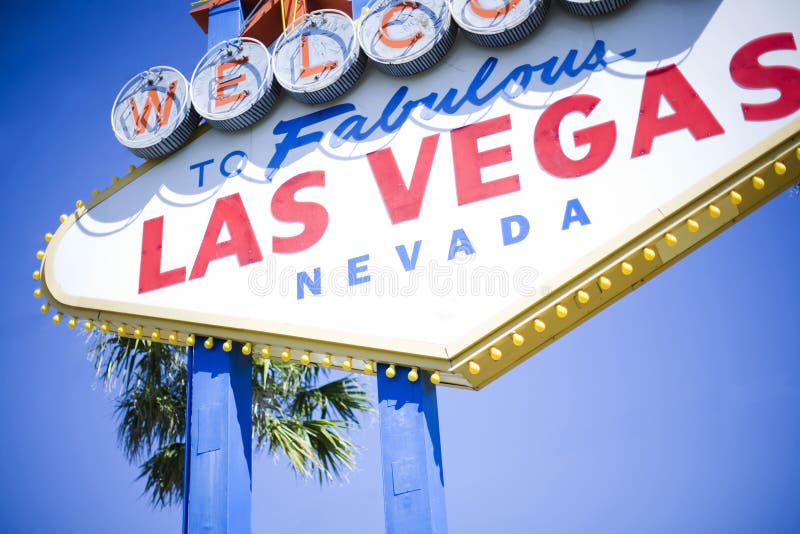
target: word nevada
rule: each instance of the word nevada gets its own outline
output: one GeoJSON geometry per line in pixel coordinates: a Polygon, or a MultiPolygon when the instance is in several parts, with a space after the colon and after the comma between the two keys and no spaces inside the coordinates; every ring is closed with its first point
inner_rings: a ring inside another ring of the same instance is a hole
{"type": "MultiPolygon", "coordinates": [[[[135,76],[124,85],[113,105],[111,119],[116,138],[138,156],[151,159],[166,156],[185,144],[202,119],[215,128],[226,131],[247,129],[268,114],[283,90],[302,103],[317,105],[336,99],[354,86],[370,62],[378,70],[391,76],[406,77],[428,70],[440,61],[451,48],[459,30],[474,44],[485,47],[507,46],[527,37],[543,23],[552,0],[374,0],[363,9],[357,22],[341,11],[326,9],[314,11],[292,21],[275,43],[271,52],[258,40],[247,38],[226,40],[210,48],[197,65],[190,82],[175,68],[164,66],[153,67],[135,76]]],[[[631,0],[559,0],[567,10],[576,15],[591,16],[610,13],[626,5],[631,0]]]]}

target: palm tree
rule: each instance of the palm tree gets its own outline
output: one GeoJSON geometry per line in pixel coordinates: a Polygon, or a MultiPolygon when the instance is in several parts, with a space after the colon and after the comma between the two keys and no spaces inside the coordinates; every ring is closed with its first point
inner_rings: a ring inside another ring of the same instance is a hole
{"type": "MultiPolygon", "coordinates": [[[[145,490],[154,506],[165,507],[183,501],[184,445],[187,373],[186,348],[142,340],[97,333],[89,337],[89,356],[101,381],[108,390],[117,391],[116,410],[118,440],[129,462],[140,464],[139,478],[146,481],[145,490]]],[[[252,412],[254,448],[275,454],[284,453],[297,473],[305,477],[316,476],[321,483],[340,478],[345,470],[354,467],[355,445],[343,435],[359,425],[359,416],[372,410],[368,395],[353,376],[328,381],[327,369],[254,358],[252,381],[252,412]]]]}

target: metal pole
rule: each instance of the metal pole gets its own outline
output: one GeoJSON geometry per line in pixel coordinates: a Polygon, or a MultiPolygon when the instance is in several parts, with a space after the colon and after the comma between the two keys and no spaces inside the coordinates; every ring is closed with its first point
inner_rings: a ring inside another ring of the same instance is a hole
{"type": "MultiPolygon", "coordinates": [[[[223,340],[216,340],[213,349],[204,348],[202,339],[198,337],[196,346],[189,351],[187,404],[186,452],[184,486],[184,534],[214,533],[251,534],[252,455],[251,380],[252,369],[250,359],[242,355],[238,345],[229,353],[222,350],[223,340]]],[[[209,10],[208,33],[209,48],[222,40],[238,36],[242,25],[242,10],[239,0],[213,5],[209,10]]]]}
{"type": "Polygon", "coordinates": [[[410,368],[396,367],[396,375],[393,379],[386,376],[387,365],[378,364],[378,391],[385,519],[387,534],[445,534],[447,530],[443,473],[438,416],[436,388],[430,381],[430,374],[420,370],[418,381],[412,382],[407,378],[410,368]]]}

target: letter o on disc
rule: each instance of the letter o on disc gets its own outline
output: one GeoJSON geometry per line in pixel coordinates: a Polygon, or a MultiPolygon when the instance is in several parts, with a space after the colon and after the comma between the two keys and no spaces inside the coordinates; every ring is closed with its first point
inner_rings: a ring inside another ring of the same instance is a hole
{"type": "Polygon", "coordinates": [[[367,5],[367,13],[362,16],[359,27],[359,38],[363,51],[372,59],[379,70],[394,76],[408,76],[427,70],[441,60],[452,46],[455,39],[458,26],[452,22],[450,11],[446,0],[374,0],[367,5]]]}
{"type": "Polygon", "coordinates": [[[608,13],[620,8],[628,4],[631,0],[561,0],[562,5],[571,13],[576,15],[589,16],[599,15],[608,13]]]}
{"type": "Polygon", "coordinates": [[[551,0],[452,0],[451,7],[453,17],[469,40],[481,46],[490,47],[506,46],[521,40],[529,35],[544,21],[551,4],[551,0]]]}
{"type": "Polygon", "coordinates": [[[234,131],[250,126],[265,116],[275,103],[280,93],[280,87],[274,78],[269,50],[259,41],[248,38],[238,38],[224,41],[211,48],[198,63],[191,80],[191,99],[196,110],[214,128],[229,131],[234,131]]]}
{"type": "Polygon", "coordinates": [[[189,94],[189,85],[184,76],[176,69],[166,66],[156,66],[136,75],[127,82],[117,96],[112,108],[111,117],[112,128],[119,142],[131,150],[137,156],[149,159],[163,157],[176,150],[186,142],[199,123],[200,118],[193,106],[189,94]]]}
{"type": "Polygon", "coordinates": [[[320,104],[334,99],[343,94],[353,86],[361,75],[366,65],[366,56],[362,53],[356,38],[353,20],[341,11],[329,9],[325,9],[312,12],[294,21],[276,42],[273,50],[275,75],[278,81],[296,100],[310,104],[320,104]]]}

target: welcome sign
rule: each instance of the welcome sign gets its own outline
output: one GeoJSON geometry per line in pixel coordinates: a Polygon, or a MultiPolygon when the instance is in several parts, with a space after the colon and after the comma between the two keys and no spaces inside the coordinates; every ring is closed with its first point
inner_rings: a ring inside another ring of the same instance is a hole
{"type": "Polygon", "coordinates": [[[512,8],[492,8],[513,22],[498,31],[475,13],[442,11],[429,26],[404,2],[378,2],[382,16],[363,15],[352,29],[337,15],[324,20],[330,43],[317,46],[313,30],[287,35],[269,52],[258,42],[229,42],[201,61],[191,83],[175,69],[157,67],[132,80],[123,91],[114,112],[135,150],[175,151],[166,159],[149,161],[67,217],[49,244],[41,268],[46,312],[81,319],[87,327],[179,343],[222,343],[229,350],[369,373],[378,361],[429,370],[435,382],[477,389],[493,380],[796,181],[800,175],[800,53],[797,49],[800,5],[792,1],[637,2],[604,17],[577,17],[555,6],[512,45],[496,48],[480,39],[493,32],[505,35],[526,23],[543,3],[519,1],[530,16],[511,18],[512,8]],[[452,34],[439,62],[407,65],[399,75],[393,46],[427,44],[410,62],[430,56],[452,34]],[[206,95],[207,126],[190,133],[204,109],[191,103],[196,92],[206,95]],[[357,34],[371,18],[377,20],[370,49],[357,34]],[[453,18],[467,27],[461,33],[440,25],[453,18]],[[426,39],[427,27],[440,38],[426,39]]]}

